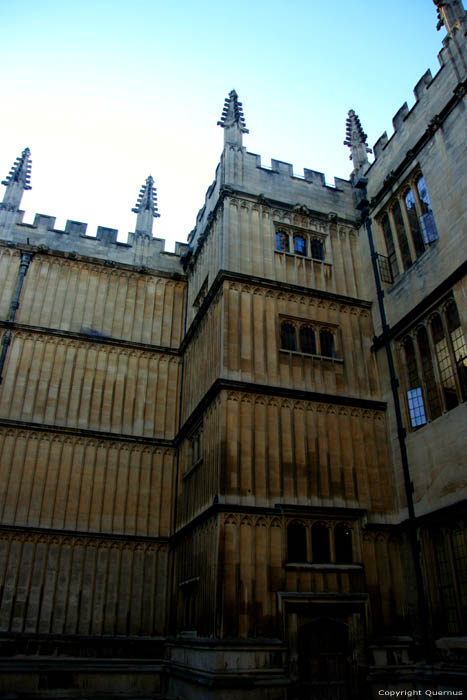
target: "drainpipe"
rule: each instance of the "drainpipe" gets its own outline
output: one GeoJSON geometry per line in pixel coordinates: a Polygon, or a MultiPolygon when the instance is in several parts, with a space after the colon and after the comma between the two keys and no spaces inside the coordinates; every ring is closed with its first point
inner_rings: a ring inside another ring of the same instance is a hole
{"type": "Polygon", "coordinates": [[[367,233],[376,288],[379,312],[382,325],[382,338],[388,364],[393,401],[396,419],[399,448],[401,459],[408,512],[408,531],[416,581],[418,610],[418,615],[421,622],[422,639],[427,662],[432,663],[433,654],[428,619],[428,607],[425,593],[421,561],[421,548],[417,533],[415,510],[413,496],[414,488],[411,477],[406,445],[406,431],[403,424],[401,408],[398,390],[399,384],[395,369],[389,333],[390,327],[387,321],[384,303],[384,293],[381,284],[377,262],[378,255],[375,250],[374,245],[367,193],[367,179],[361,176],[353,185],[361,192],[357,208],[362,212],[362,219],[367,233]]]}
{"type": "MultiPolygon", "coordinates": [[[[33,254],[22,250],[20,252],[21,257],[18,278],[14,297],[11,303],[9,314],[7,321],[10,323],[14,322],[16,312],[19,307],[19,300],[25,276],[27,272],[30,263],[33,257],[33,254]]],[[[2,383],[3,377],[3,370],[6,359],[7,350],[11,342],[11,331],[7,330],[2,340],[2,348],[0,354],[0,384],[2,383]]]]}

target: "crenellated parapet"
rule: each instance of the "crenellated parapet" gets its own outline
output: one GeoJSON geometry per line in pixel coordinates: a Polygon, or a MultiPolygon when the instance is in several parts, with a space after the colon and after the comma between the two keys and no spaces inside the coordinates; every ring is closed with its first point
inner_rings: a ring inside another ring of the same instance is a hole
{"type": "Polygon", "coordinates": [[[68,219],[63,230],[56,228],[56,217],[37,213],[32,224],[23,223],[24,211],[18,210],[15,214],[15,221],[7,228],[0,225],[0,237],[16,244],[28,244],[34,246],[44,246],[50,249],[82,256],[97,258],[116,263],[143,266],[168,272],[182,273],[180,258],[187,248],[186,244],[176,242],[175,253],[166,252],[164,239],[151,237],[140,231],[128,233],[127,242],[118,241],[118,230],[99,225],[95,235],[89,235],[87,223],[68,219]]]}
{"type": "Polygon", "coordinates": [[[444,122],[450,118],[456,108],[465,98],[467,71],[466,63],[467,53],[465,40],[458,31],[452,36],[448,34],[444,41],[444,47],[438,55],[440,67],[434,77],[428,69],[416,84],[413,90],[415,101],[411,108],[405,101],[392,118],[393,132],[389,137],[385,130],[373,147],[375,159],[366,173],[369,179],[368,190],[370,198],[381,198],[397,180],[398,176],[417,164],[419,154],[443,126],[444,122]]]}

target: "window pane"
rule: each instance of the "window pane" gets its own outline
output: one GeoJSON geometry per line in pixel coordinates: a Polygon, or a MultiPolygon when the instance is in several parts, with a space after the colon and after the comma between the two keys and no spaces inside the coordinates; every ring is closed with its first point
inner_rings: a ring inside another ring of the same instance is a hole
{"type": "Polygon", "coordinates": [[[312,527],[312,560],[316,563],[327,563],[330,561],[329,530],[324,524],[318,523],[312,527]]]}
{"type": "Polygon", "coordinates": [[[313,239],[311,242],[311,252],[312,258],[319,260],[324,260],[324,249],[323,245],[321,241],[317,239],[313,239]]]}
{"type": "Polygon", "coordinates": [[[352,556],[352,534],[350,529],[346,525],[338,524],[335,528],[334,532],[335,548],[336,563],[351,563],[353,559],[352,556]]]}
{"type": "Polygon", "coordinates": [[[288,350],[297,350],[297,346],[296,329],[292,324],[286,322],[281,325],[281,348],[288,350]]]}
{"type": "Polygon", "coordinates": [[[418,180],[416,185],[419,196],[420,202],[422,209],[422,215],[432,211],[431,204],[427,190],[424,178],[422,175],[418,180]]]}
{"type": "Polygon", "coordinates": [[[426,390],[426,395],[429,414],[431,419],[435,419],[441,415],[442,409],[440,398],[434,373],[430,347],[429,346],[428,336],[425,328],[421,327],[417,334],[417,338],[421,362],[422,366],[423,378],[426,390]]]}
{"type": "Polygon", "coordinates": [[[422,215],[420,218],[420,226],[423,237],[425,243],[430,243],[438,238],[438,234],[432,210],[431,204],[423,176],[421,176],[417,182],[417,189],[422,210],[422,215]]]}
{"type": "Polygon", "coordinates": [[[415,207],[415,201],[413,193],[411,189],[406,192],[404,200],[407,212],[412,237],[417,256],[421,255],[425,250],[425,248],[415,207]]]}
{"type": "Polygon", "coordinates": [[[307,560],[306,531],[304,526],[299,523],[291,523],[288,527],[288,562],[306,562],[307,560]]]}
{"type": "Polygon", "coordinates": [[[387,253],[389,260],[393,277],[395,278],[399,275],[399,271],[397,261],[391,227],[389,219],[387,214],[385,214],[382,220],[382,225],[383,233],[385,240],[387,253]]]}
{"type": "Polygon", "coordinates": [[[441,320],[438,314],[433,319],[431,324],[432,332],[441,380],[445,398],[447,411],[458,405],[457,393],[456,389],[455,378],[448,346],[441,320]]]}
{"type": "Polygon", "coordinates": [[[289,236],[285,232],[279,231],[276,234],[276,248],[278,251],[285,252],[289,252],[289,236]]]}
{"type": "Polygon", "coordinates": [[[300,347],[301,351],[305,353],[316,354],[316,349],[315,334],[312,328],[308,327],[302,327],[300,330],[300,347]]]}
{"type": "Polygon", "coordinates": [[[410,416],[411,426],[416,427],[426,424],[426,418],[422,395],[420,386],[418,387],[407,391],[407,397],[410,416]]]}
{"type": "Polygon", "coordinates": [[[401,210],[399,202],[396,202],[392,210],[401,254],[404,267],[404,269],[408,269],[412,264],[412,262],[409,247],[401,210]]]}
{"type": "Polygon", "coordinates": [[[328,331],[320,331],[320,347],[321,355],[328,357],[335,357],[334,341],[334,337],[332,333],[328,331]]]}
{"type": "Polygon", "coordinates": [[[305,238],[299,235],[295,235],[297,236],[294,236],[294,252],[297,254],[302,255],[306,255],[306,243],[305,238]]]}

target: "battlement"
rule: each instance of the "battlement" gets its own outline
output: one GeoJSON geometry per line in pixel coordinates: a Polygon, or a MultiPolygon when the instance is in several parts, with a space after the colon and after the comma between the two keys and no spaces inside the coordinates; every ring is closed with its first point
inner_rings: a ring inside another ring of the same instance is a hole
{"type": "Polygon", "coordinates": [[[64,230],[55,228],[57,217],[36,213],[32,224],[24,223],[24,211],[20,210],[15,213],[14,221],[7,226],[5,221],[0,220],[0,238],[20,244],[41,245],[53,250],[93,257],[124,264],[137,265],[177,273],[182,271],[180,258],[187,250],[187,244],[176,242],[174,253],[165,251],[165,239],[153,238],[139,232],[128,232],[127,242],[118,241],[118,229],[98,225],[95,237],[87,234],[88,223],[67,219],[64,230]]]}
{"type": "Polygon", "coordinates": [[[444,47],[438,55],[440,67],[434,77],[428,69],[416,84],[413,91],[415,99],[413,106],[409,108],[407,101],[403,103],[392,119],[393,133],[388,137],[386,130],[375,143],[373,149],[375,159],[368,169],[367,174],[369,178],[369,193],[372,197],[379,191],[388,173],[397,169],[407,156],[416,155],[415,151],[417,144],[424,135],[428,137],[432,136],[444,113],[455,98],[456,91],[460,90],[467,77],[456,52],[463,49],[458,44],[449,46],[453,39],[449,36],[444,39],[444,47]]]}
{"type": "Polygon", "coordinates": [[[348,180],[336,177],[333,184],[327,184],[324,173],[306,168],[301,175],[294,173],[293,164],[273,158],[269,167],[262,164],[260,155],[246,151],[244,147],[230,147],[227,143],[216,171],[215,180],[207,190],[204,205],[197,215],[195,228],[191,232],[188,238],[191,247],[196,248],[200,238],[204,236],[222,192],[230,191],[251,196],[261,197],[263,202],[268,201],[275,206],[295,207],[299,205],[315,212],[327,216],[330,212],[345,220],[356,221],[356,214],[354,206],[352,183],[348,180]]]}

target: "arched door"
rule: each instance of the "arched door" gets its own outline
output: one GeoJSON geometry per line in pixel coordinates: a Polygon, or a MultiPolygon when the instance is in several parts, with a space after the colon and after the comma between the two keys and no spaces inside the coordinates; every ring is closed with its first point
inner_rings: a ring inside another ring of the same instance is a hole
{"type": "Polygon", "coordinates": [[[349,651],[348,628],[345,623],[327,618],[322,618],[301,626],[298,633],[298,654],[299,676],[300,700],[348,700],[350,696],[350,682],[348,658],[349,651]]]}

